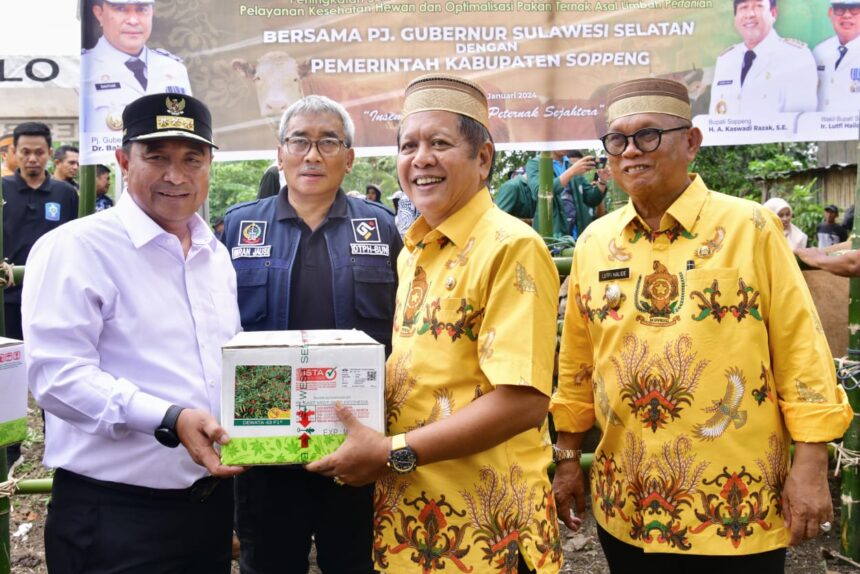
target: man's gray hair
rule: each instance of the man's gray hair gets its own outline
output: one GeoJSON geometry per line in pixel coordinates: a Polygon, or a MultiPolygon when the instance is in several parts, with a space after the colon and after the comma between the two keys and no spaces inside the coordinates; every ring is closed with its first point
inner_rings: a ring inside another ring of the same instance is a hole
{"type": "Polygon", "coordinates": [[[325,96],[315,95],[309,95],[293,103],[284,113],[280,121],[279,132],[279,140],[282,145],[286,137],[286,129],[292,117],[299,115],[315,115],[327,113],[338,115],[341,119],[345,134],[345,143],[347,147],[352,147],[355,131],[354,122],[345,108],[339,103],[325,96]]]}

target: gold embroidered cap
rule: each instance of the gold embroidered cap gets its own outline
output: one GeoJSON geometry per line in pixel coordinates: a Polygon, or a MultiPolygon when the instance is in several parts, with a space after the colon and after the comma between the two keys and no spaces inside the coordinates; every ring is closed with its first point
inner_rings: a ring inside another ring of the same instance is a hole
{"type": "Polygon", "coordinates": [[[191,139],[218,148],[212,141],[212,123],[210,111],[199,99],[183,94],[162,93],[143,96],[133,101],[124,108],[122,115],[123,136],[122,145],[130,142],[163,139],[191,139]]]}
{"type": "Polygon", "coordinates": [[[485,92],[478,84],[457,76],[446,74],[432,74],[419,77],[411,81],[405,91],[405,100],[402,116],[403,120],[410,114],[422,111],[448,111],[469,117],[479,122],[489,131],[489,116],[487,98],[485,92]]]}
{"type": "Polygon", "coordinates": [[[646,113],[659,113],[671,115],[688,120],[692,120],[692,114],[687,87],[683,84],[673,80],[658,78],[643,78],[623,82],[612,87],[607,94],[606,118],[607,124],[611,124],[616,119],[630,115],[646,113]]]}

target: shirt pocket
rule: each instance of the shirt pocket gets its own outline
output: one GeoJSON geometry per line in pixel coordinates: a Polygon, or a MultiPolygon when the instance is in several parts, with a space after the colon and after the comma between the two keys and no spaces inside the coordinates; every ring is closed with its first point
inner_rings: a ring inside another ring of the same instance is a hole
{"type": "Polygon", "coordinates": [[[395,273],[390,267],[374,266],[357,266],[353,266],[354,292],[356,313],[361,317],[368,319],[391,321],[394,313],[394,304],[396,285],[395,273]]]}
{"type": "Polygon", "coordinates": [[[744,318],[738,319],[739,313],[744,313],[743,306],[744,297],[739,286],[739,273],[737,268],[703,268],[686,271],[687,291],[687,301],[682,312],[682,317],[697,344],[704,342],[719,344],[725,335],[744,318]]]}
{"type": "Polygon", "coordinates": [[[236,269],[237,280],[238,300],[240,304],[240,317],[243,328],[249,329],[267,319],[268,291],[268,269],[262,268],[236,269]]]}

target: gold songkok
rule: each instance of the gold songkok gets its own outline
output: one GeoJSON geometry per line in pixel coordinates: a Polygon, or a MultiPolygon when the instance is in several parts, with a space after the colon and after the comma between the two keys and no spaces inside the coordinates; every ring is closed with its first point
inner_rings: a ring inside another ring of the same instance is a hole
{"type": "Polygon", "coordinates": [[[415,79],[406,87],[405,100],[402,116],[403,120],[412,113],[424,111],[448,111],[469,117],[479,122],[489,131],[489,118],[487,98],[485,93],[481,87],[475,83],[460,77],[446,74],[433,74],[421,76],[415,79]]]}
{"type": "Polygon", "coordinates": [[[687,87],[683,84],[673,80],[657,78],[643,78],[623,82],[612,87],[607,94],[606,120],[608,125],[619,118],[636,114],[653,113],[667,114],[691,121],[692,114],[687,87]]]}

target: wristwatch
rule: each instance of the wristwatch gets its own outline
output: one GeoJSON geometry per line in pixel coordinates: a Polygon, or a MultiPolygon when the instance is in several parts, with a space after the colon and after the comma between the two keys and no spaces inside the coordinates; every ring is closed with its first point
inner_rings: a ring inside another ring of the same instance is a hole
{"type": "Polygon", "coordinates": [[[185,408],[175,405],[171,405],[168,409],[158,428],[155,430],[154,434],[157,441],[166,447],[173,448],[177,447],[181,442],[176,431],[176,424],[180,414],[185,408]]]}
{"type": "Polygon", "coordinates": [[[569,460],[580,460],[582,452],[580,449],[563,449],[555,445],[552,445],[553,455],[553,461],[557,463],[569,460]]]}
{"type": "Polygon", "coordinates": [[[392,444],[387,465],[394,472],[400,474],[406,474],[413,471],[417,468],[417,457],[415,451],[407,444],[405,432],[392,437],[392,444]]]}

